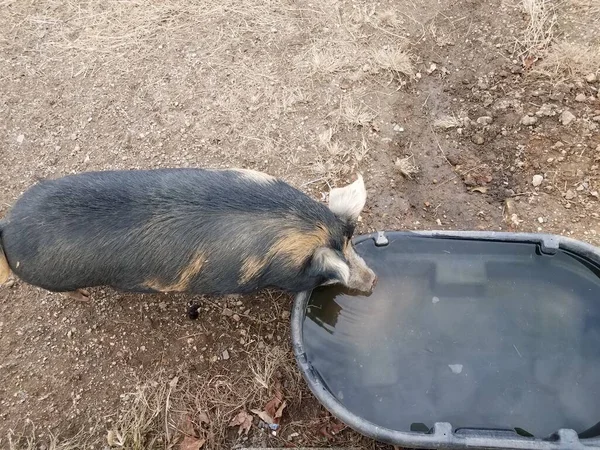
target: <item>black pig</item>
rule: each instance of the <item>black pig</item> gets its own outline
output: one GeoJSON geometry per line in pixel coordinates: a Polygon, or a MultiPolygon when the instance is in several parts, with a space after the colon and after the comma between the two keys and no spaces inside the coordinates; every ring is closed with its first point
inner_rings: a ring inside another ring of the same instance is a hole
{"type": "Polygon", "coordinates": [[[322,284],[341,283],[349,288],[367,293],[371,292],[376,281],[376,275],[355,252],[350,241],[356,221],[366,201],[366,193],[362,177],[346,187],[331,189],[328,208],[282,181],[265,174],[249,170],[160,169],[156,170],[90,172],[41,182],[27,190],[0,224],[0,283],[6,281],[11,269],[22,280],[50,291],[61,292],[81,300],[90,296],[84,288],[107,285],[123,291],[144,292],[187,292],[203,294],[247,293],[271,286],[290,292],[308,290],[322,284]]]}

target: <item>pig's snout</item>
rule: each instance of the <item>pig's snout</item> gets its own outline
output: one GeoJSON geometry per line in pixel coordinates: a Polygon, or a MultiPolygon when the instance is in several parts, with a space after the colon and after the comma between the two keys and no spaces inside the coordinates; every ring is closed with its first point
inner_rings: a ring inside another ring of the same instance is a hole
{"type": "Polygon", "coordinates": [[[369,294],[373,291],[378,280],[378,278],[371,268],[369,268],[364,260],[351,248],[347,255],[350,271],[350,276],[348,280],[347,285],[350,289],[369,294]]]}
{"type": "Polygon", "coordinates": [[[376,286],[378,281],[378,277],[376,276],[375,276],[372,283],[371,290],[371,291],[374,290],[375,286],[376,286]]]}

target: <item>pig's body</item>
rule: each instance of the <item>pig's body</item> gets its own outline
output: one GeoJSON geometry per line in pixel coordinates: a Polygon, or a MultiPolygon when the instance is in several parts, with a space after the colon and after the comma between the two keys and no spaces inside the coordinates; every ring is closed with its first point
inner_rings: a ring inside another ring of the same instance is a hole
{"type": "MultiPolygon", "coordinates": [[[[238,170],[164,169],[164,170],[92,172],[39,183],[24,193],[0,225],[0,256],[16,275],[28,283],[56,292],[73,292],[89,287],[107,285],[121,290],[137,292],[189,292],[207,294],[246,293],[270,286],[297,293],[327,282],[340,282],[362,290],[370,290],[375,280],[374,274],[354,252],[348,241],[353,231],[353,220],[310,198],[282,181],[257,172],[238,170]],[[360,266],[352,274],[352,261],[360,266]]],[[[342,198],[354,184],[338,190],[342,198]]]]}

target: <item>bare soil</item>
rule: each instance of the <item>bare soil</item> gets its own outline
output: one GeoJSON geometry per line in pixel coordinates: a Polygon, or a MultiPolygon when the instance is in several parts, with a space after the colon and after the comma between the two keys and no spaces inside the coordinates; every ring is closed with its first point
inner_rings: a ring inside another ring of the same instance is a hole
{"type": "MultiPolygon", "coordinates": [[[[23,191],[38,180],[89,170],[173,167],[247,167],[276,175],[323,201],[330,187],[346,183],[355,171],[363,172],[369,197],[358,231],[425,229],[503,230],[557,233],[600,245],[600,82],[600,9],[594,1],[568,0],[555,7],[542,0],[460,0],[390,1],[226,0],[222,2],[171,0],[161,2],[125,1],[6,0],[0,18],[0,217],[23,191]]],[[[291,297],[272,291],[246,297],[206,298],[177,295],[128,295],[108,289],[92,289],[93,302],[87,306],[14,280],[0,287],[0,448],[227,448],[237,445],[322,446],[350,444],[363,448],[390,448],[361,437],[336,422],[308,392],[295,367],[288,340],[291,297]],[[253,410],[261,411],[280,389],[287,403],[277,432],[265,429],[253,410]],[[249,431],[239,433],[235,416],[246,411],[253,421],[249,431]],[[186,313],[190,303],[200,304],[199,319],[190,321],[186,313]]]]}

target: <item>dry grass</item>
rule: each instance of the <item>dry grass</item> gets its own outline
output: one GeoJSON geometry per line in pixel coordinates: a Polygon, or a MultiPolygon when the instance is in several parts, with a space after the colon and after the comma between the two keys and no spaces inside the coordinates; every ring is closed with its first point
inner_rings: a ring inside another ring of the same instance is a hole
{"type": "Polygon", "coordinates": [[[99,444],[100,439],[96,437],[95,429],[82,431],[72,438],[66,439],[62,439],[54,435],[50,434],[48,438],[43,438],[38,434],[34,424],[28,422],[30,430],[17,434],[11,431],[7,436],[5,441],[0,438],[0,447],[9,450],[39,450],[44,447],[47,450],[79,450],[91,447],[99,444]]]}
{"type": "Polygon", "coordinates": [[[397,77],[404,76],[408,77],[410,79],[414,78],[416,73],[411,59],[411,55],[405,50],[400,48],[386,48],[377,50],[373,54],[373,59],[376,65],[382,69],[389,71],[397,77]]]}
{"type": "Polygon", "coordinates": [[[376,117],[376,113],[363,103],[356,103],[353,99],[348,97],[342,101],[340,108],[340,116],[346,123],[353,126],[364,127],[370,124],[376,117]]]}
{"type": "Polygon", "coordinates": [[[521,38],[517,39],[517,43],[519,48],[519,55],[525,61],[531,58],[537,58],[549,47],[552,42],[557,21],[556,2],[549,0],[522,0],[522,6],[528,18],[528,25],[521,38]]]}
{"type": "MultiPolygon", "coordinates": [[[[550,0],[522,0],[523,7],[529,19],[528,26],[524,33],[523,38],[518,41],[521,56],[526,67],[533,67],[533,72],[550,78],[556,81],[574,79],[600,70],[600,45],[597,39],[590,40],[581,34],[582,30],[597,29],[600,18],[600,3],[593,0],[568,0],[559,4],[550,0]],[[560,39],[555,36],[558,22],[562,31],[567,37],[560,39]]],[[[598,35],[592,31],[590,35],[598,35]]]]}
{"type": "Polygon", "coordinates": [[[413,155],[400,159],[399,157],[395,163],[395,167],[399,170],[402,175],[412,180],[412,176],[418,174],[420,171],[419,167],[415,163],[414,156],[413,155]]]}
{"type": "Polygon", "coordinates": [[[285,384],[284,395],[288,404],[299,405],[301,397],[301,377],[295,366],[294,358],[288,348],[275,347],[251,356],[252,363],[249,371],[236,375],[231,373],[212,376],[202,374],[198,376],[184,375],[170,377],[164,372],[151,374],[147,380],[139,383],[135,391],[122,395],[120,411],[109,430],[83,430],[73,438],[63,439],[53,436],[49,438],[40,438],[34,427],[25,435],[9,434],[6,439],[8,450],[38,450],[44,444],[48,450],[72,450],[89,448],[93,445],[106,444],[115,449],[138,450],[165,448],[175,448],[191,425],[197,437],[206,440],[203,449],[219,449],[223,448],[231,419],[240,411],[249,411],[254,408],[261,410],[273,395],[275,383],[281,382],[285,384]]]}
{"type": "Polygon", "coordinates": [[[589,45],[565,42],[561,42],[556,44],[547,52],[546,56],[540,63],[536,72],[546,75],[552,78],[571,78],[598,72],[600,69],[600,46],[593,47],[589,45]]]}

